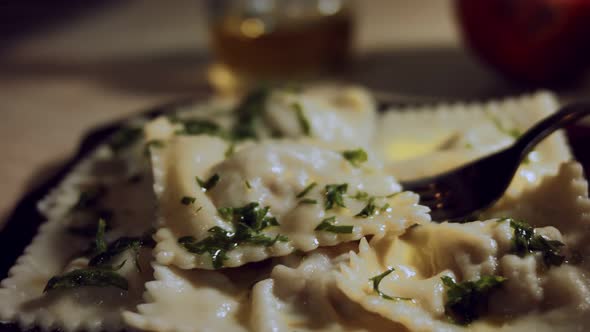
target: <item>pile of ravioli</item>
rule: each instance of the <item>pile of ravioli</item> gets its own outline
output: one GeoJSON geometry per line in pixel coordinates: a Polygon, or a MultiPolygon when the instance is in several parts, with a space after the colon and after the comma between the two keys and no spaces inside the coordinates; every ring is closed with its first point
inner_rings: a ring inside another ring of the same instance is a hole
{"type": "Polygon", "coordinates": [[[556,98],[547,92],[489,103],[444,105],[378,113],[375,100],[365,89],[351,86],[311,86],[300,89],[259,90],[239,100],[213,98],[152,119],[135,119],[97,148],[38,206],[48,220],[0,285],[0,320],[27,329],[74,331],[357,331],[569,331],[590,329],[590,264],[584,259],[590,252],[590,199],[581,166],[572,160],[562,133],[553,134],[528,155],[503,198],[472,221],[457,223],[431,219],[419,196],[403,189],[397,181],[438,173],[508,146],[529,127],[558,108],[556,98]]]}

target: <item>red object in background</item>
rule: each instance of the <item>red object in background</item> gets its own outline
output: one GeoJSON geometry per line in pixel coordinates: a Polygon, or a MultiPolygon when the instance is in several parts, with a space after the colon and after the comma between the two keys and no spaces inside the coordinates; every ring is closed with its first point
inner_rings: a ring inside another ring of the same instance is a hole
{"type": "Polygon", "coordinates": [[[574,79],[585,71],[590,66],[590,0],[457,0],[456,5],[458,17],[466,43],[483,59],[508,77],[518,81],[538,85],[550,85],[562,83],[574,79]]]}

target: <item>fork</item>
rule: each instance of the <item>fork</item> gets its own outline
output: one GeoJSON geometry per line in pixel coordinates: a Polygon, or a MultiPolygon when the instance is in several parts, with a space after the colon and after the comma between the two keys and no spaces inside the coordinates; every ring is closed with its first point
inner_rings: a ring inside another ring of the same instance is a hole
{"type": "Polygon", "coordinates": [[[459,222],[468,220],[482,210],[490,206],[500,198],[508,187],[518,167],[532,149],[545,138],[557,130],[590,114],[590,102],[581,102],[567,105],[539,122],[527,131],[509,147],[446,172],[433,176],[407,181],[400,181],[401,186],[406,190],[416,192],[420,197],[420,204],[427,206],[431,209],[431,216],[434,221],[442,221],[459,222]]]}

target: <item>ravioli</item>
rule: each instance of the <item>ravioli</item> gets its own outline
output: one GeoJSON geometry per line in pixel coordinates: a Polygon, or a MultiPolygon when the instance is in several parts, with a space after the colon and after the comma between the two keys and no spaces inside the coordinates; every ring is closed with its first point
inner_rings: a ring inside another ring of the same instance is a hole
{"type": "MultiPolygon", "coordinates": [[[[405,110],[401,112],[394,109],[385,113],[379,124],[378,133],[375,143],[384,159],[389,161],[389,170],[402,181],[440,173],[508,146],[523,133],[543,118],[556,111],[559,105],[555,96],[547,92],[540,92],[528,96],[484,103],[442,105],[405,110]],[[398,159],[400,152],[404,153],[404,146],[408,146],[415,151],[422,151],[417,155],[408,154],[406,159],[398,159]]],[[[534,149],[520,166],[504,197],[517,197],[521,191],[537,184],[543,176],[555,174],[560,164],[572,158],[562,132],[558,131],[546,139],[534,149]]]]}
{"type": "Polygon", "coordinates": [[[151,177],[146,161],[141,155],[141,145],[139,140],[115,156],[107,146],[101,146],[86,159],[40,204],[43,212],[50,219],[41,226],[38,234],[9,272],[9,276],[1,282],[0,295],[0,319],[4,321],[15,321],[24,329],[39,327],[45,330],[59,329],[65,331],[85,330],[89,331],[118,330],[125,327],[120,314],[123,310],[132,308],[141,303],[144,283],[151,278],[151,250],[146,248],[138,250],[138,270],[133,262],[136,258],[128,251],[114,257],[113,264],[122,266],[115,272],[128,282],[128,290],[111,287],[84,287],[43,292],[50,278],[71,271],[88,267],[88,259],[84,257],[84,253],[92,243],[98,218],[102,217],[110,221],[105,240],[111,242],[123,236],[131,237],[141,235],[150,229],[155,221],[154,196],[150,189],[151,177]]]}
{"type": "Polygon", "coordinates": [[[151,331],[178,331],[187,332],[208,330],[215,331],[355,331],[370,331],[399,330],[401,326],[362,309],[355,303],[348,300],[336,287],[334,273],[339,263],[347,259],[347,252],[354,246],[345,245],[341,248],[320,248],[307,255],[301,254],[287,256],[263,263],[251,264],[234,269],[224,269],[216,271],[194,270],[181,270],[174,267],[155,265],[155,281],[147,282],[147,303],[140,305],[137,313],[125,312],[124,317],[127,323],[135,328],[151,331]]]}
{"type": "Polygon", "coordinates": [[[325,149],[313,145],[283,140],[248,144],[226,158],[227,143],[220,138],[204,135],[190,137],[176,136],[166,141],[163,147],[153,148],[151,152],[154,169],[156,195],[159,199],[162,228],[156,234],[157,246],[155,250],[156,261],[165,265],[174,265],[183,269],[233,267],[275,256],[284,256],[296,250],[311,251],[320,246],[333,246],[339,243],[357,240],[366,235],[383,236],[388,233],[400,233],[410,225],[428,221],[428,209],[418,205],[418,196],[409,192],[400,192],[400,187],[393,177],[382,173],[379,163],[369,161],[358,168],[344,158],[342,152],[325,149]],[[236,242],[233,248],[224,249],[223,258],[215,255],[216,247],[203,253],[192,253],[180,242],[189,235],[197,243],[211,243],[216,235],[213,231],[237,234],[239,227],[248,227],[250,237],[236,242]],[[202,188],[196,178],[203,180],[218,176],[217,182],[209,189],[202,188]],[[374,208],[365,216],[359,215],[369,203],[374,208]],[[254,223],[272,223],[263,227],[254,223]],[[329,192],[337,196],[332,202],[329,192]],[[224,211],[229,211],[230,216],[224,216],[224,211]]]}
{"type": "MultiPolygon", "coordinates": [[[[587,252],[588,244],[571,240],[569,232],[571,225],[584,229],[590,224],[586,217],[590,209],[587,187],[579,185],[582,180],[580,164],[571,163],[563,165],[557,175],[544,178],[534,192],[547,198],[560,194],[565,205],[552,206],[553,211],[562,211],[562,223],[551,222],[558,228],[546,225],[553,216],[546,214],[529,215],[531,224],[539,227],[534,229],[534,234],[548,240],[564,241],[566,245],[562,251],[565,261],[547,261],[545,255],[537,251],[522,253],[515,251],[516,228],[507,219],[495,219],[458,224],[442,223],[427,223],[410,229],[401,237],[376,239],[361,242],[358,254],[351,253],[350,262],[342,265],[341,272],[337,274],[338,285],[345,294],[368,310],[400,323],[412,330],[430,331],[461,330],[459,326],[450,323],[444,314],[448,311],[445,304],[449,297],[442,279],[445,275],[457,281],[478,280],[485,276],[501,276],[505,279],[501,287],[489,296],[487,316],[482,317],[470,325],[471,330],[518,330],[525,326],[551,330],[588,329],[590,321],[586,317],[590,308],[590,280],[588,276],[588,266],[584,259],[579,262],[577,251],[587,252]],[[391,268],[395,270],[380,284],[380,291],[390,296],[407,298],[407,300],[387,299],[377,293],[367,280],[391,268]],[[573,209],[574,213],[567,215],[573,209]]],[[[531,211],[544,211],[547,203],[530,199],[524,194],[520,202],[531,211]]],[[[505,209],[501,214],[506,217],[524,217],[518,210],[505,209]]]]}

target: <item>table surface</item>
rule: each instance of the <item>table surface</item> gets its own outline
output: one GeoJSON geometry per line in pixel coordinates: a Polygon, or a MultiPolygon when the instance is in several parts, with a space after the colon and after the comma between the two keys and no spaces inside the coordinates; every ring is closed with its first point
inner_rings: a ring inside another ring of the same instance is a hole
{"type": "MultiPolygon", "coordinates": [[[[161,1],[157,0],[113,1],[29,35],[0,50],[0,149],[4,157],[0,167],[0,224],[21,195],[54,173],[75,150],[83,134],[96,125],[127,116],[145,108],[207,88],[204,73],[210,58],[207,48],[204,1],[192,0],[161,1]]],[[[381,90],[407,94],[432,96],[445,99],[482,98],[512,94],[518,91],[495,76],[462,48],[454,20],[450,1],[406,0],[357,1],[356,16],[358,21],[355,38],[356,61],[348,79],[381,90]]],[[[562,92],[567,97],[590,92],[590,80],[574,90],[562,92]]]]}

